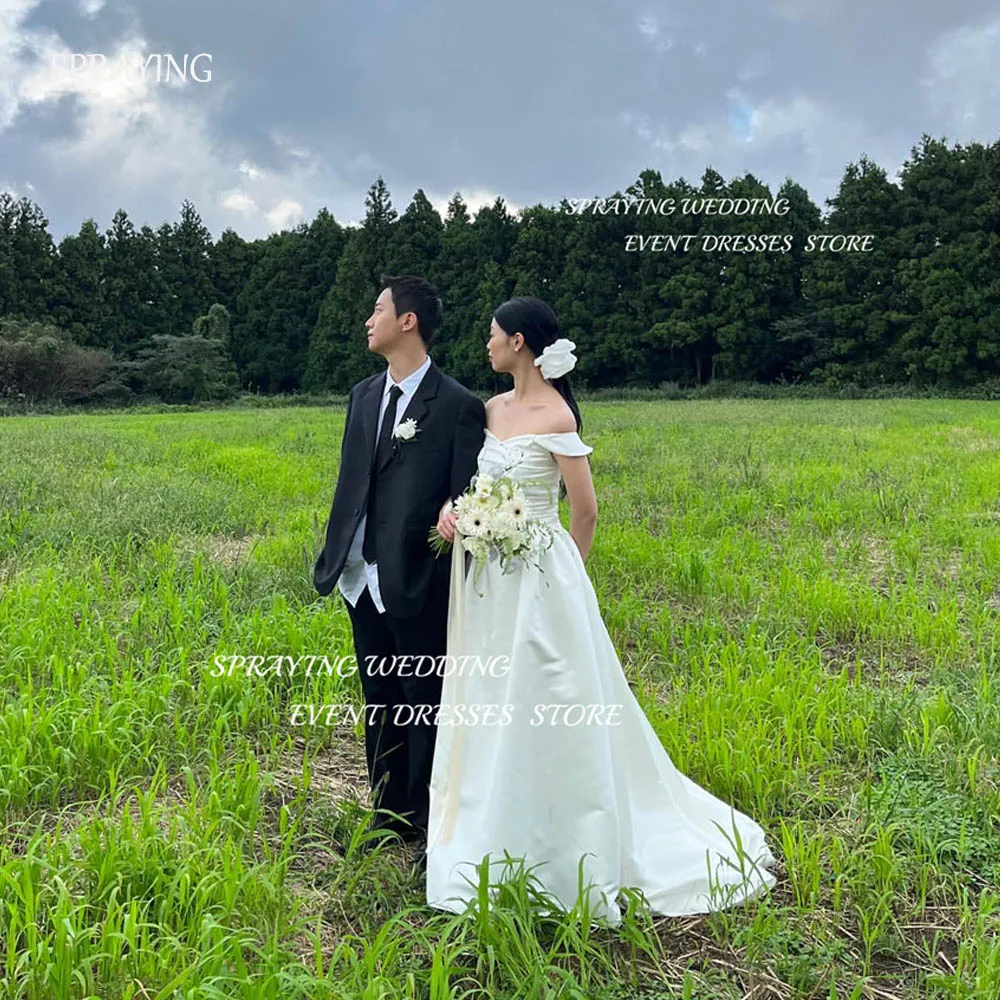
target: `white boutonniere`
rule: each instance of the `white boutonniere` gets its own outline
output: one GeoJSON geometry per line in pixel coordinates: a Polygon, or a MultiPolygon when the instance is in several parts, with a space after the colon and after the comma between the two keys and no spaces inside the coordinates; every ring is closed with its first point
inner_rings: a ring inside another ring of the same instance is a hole
{"type": "Polygon", "coordinates": [[[395,437],[403,441],[408,441],[413,439],[418,432],[417,423],[413,418],[409,418],[400,423],[395,431],[395,437]]]}

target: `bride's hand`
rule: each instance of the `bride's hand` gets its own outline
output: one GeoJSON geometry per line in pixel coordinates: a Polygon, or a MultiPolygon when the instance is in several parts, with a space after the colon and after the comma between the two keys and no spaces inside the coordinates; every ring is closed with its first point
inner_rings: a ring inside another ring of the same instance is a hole
{"type": "Polygon", "coordinates": [[[441,508],[437,525],[437,530],[440,536],[449,542],[453,542],[456,524],[456,519],[452,509],[452,503],[450,498],[441,508]]]}

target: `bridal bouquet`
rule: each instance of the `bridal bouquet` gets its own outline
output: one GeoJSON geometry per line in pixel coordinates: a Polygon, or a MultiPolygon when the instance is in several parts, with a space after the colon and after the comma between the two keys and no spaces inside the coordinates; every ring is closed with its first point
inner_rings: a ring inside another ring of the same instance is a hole
{"type": "MultiPolygon", "coordinates": [[[[476,564],[475,583],[491,555],[499,559],[502,572],[506,573],[514,561],[519,559],[540,569],[539,558],[551,546],[553,539],[551,528],[537,519],[528,516],[525,499],[519,484],[506,477],[494,478],[482,473],[474,477],[469,488],[456,499],[453,508],[456,519],[456,529],[463,537],[464,546],[472,555],[476,564]]],[[[436,527],[431,530],[429,541],[436,554],[441,554],[452,546],[437,533],[436,527]]]]}

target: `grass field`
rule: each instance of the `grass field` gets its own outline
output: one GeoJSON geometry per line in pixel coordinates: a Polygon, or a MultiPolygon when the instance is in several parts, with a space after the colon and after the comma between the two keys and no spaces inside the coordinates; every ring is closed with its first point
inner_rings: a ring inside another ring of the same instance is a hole
{"type": "Polygon", "coordinates": [[[332,497],[344,411],[321,409],[4,418],[0,435],[0,1000],[83,998],[595,998],[935,998],[989,1000],[1000,998],[1000,664],[1000,412],[993,402],[916,401],[590,403],[583,413],[601,511],[589,571],[629,679],[666,748],[682,771],[765,826],[780,864],[775,892],[746,908],[696,918],[652,920],[633,900],[619,931],[590,930],[580,915],[544,918],[529,877],[512,880],[498,904],[459,918],[422,907],[422,884],[394,844],[363,855],[365,779],[360,729],[289,724],[292,704],[361,701],[356,676],[213,676],[218,655],[349,656],[351,631],[341,601],[314,594],[311,570],[332,497]]]}

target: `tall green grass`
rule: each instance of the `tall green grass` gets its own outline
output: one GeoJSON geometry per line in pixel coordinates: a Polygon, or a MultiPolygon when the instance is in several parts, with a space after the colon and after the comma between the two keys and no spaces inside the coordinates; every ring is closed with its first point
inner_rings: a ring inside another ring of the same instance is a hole
{"type": "Polygon", "coordinates": [[[342,601],[317,597],[310,582],[336,475],[344,412],[321,408],[4,418],[0,432],[0,998],[497,998],[766,997],[995,999],[1000,996],[1000,711],[996,627],[1000,604],[1000,417],[991,403],[965,400],[759,400],[586,403],[583,413],[601,512],[589,571],[630,681],[669,754],[685,773],[764,825],[781,864],[776,890],[746,907],[685,919],[653,918],[636,893],[625,893],[621,928],[591,926],[584,893],[575,912],[554,915],[534,873],[516,865],[491,887],[481,866],[476,900],[463,916],[426,909],[421,880],[391,840],[370,850],[360,729],[291,726],[293,704],[362,703],[357,677],[329,673],[216,676],[215,656],[347,656],[353,651],[342,601]]]}

